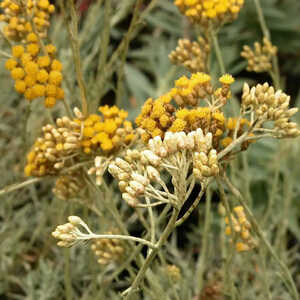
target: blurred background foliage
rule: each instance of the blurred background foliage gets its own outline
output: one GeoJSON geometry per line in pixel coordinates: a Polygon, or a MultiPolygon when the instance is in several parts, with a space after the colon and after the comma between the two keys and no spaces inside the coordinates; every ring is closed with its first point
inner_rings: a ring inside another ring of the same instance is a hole
{"type": "MultiPolygon", "coordinates": [[[[78,1],[80,48],[84,75],[88,88],[88,96],[91,110],[100,104],[117,104],[128,110],[130,119],[134,120],[147,97],[157,97],[170,88],[175,80],[186,71],[169,63],[168,55],[176,46],[178,39],[183,37],[193,39],[197,36],[193,28],[169,0],[141,1],[139,21],[128,34],[132,17],[134,0],[91,1],[78,1]]],[[[127,286],[126,274],[113,284],[113,289],[106,287],[104,275],[112,271],[97,265],[89,247],[76,247],[69,250],[58,249],[50,234],[55,226],[64,222],[67,216],[75,212],[89,217],[88,224],[97,224],[99,219],[77,204],[64,202],[55,198],[51,192],[53,180],[49,179],[2,196],[0,206],[0,299],[65,299],[67,285],[66,278],[71,275],[73,299],[120,299],[118,292],[127,286]]],[[[231,165],[231,178],[245,196],[279,255],[288,263],[300,288],[299,261],[300,219],[300,168],[300,139],[293,141],[259,141],[231,165]]],[[[5,59],[0,60],[0,83],[1,87],[0,116],[1,187],[24,180],[23,174],[24,158],[30,146],[40,131],[42,125],[48,122],[48,116],[42,104],[37,101],[30,105],[13,90],[13,83],[4,67],[5,59]]],[[[168,263],[177,265],[181,271],[181,280],[174,282],[168,280],[162,265],[155,263],[151,272],[147,273],[148,284],[145,288],[145,299],[193,299],[193,271],[202,246],[201,237],[204,221],[205,202],[202,202],[186,223],[174,235],[166,248],[168,263]]],[[[264,0],[261,5],[271,34],[273,44],[277,46],[283,86],[286,92],[292,96],[292,105],[300,107],[300,0],[264,0]]],[[[250,73],[245,70],[246,64],[240,56],[241,47],[262,39],[262,35],[252,0],[246,0],[245,5],[236,21],[223,27],[220,31],[220,42],[227,71],[235,76],[234,93],[239,96],[243,82],[254,83],[270,82],[270,78],[265,74],[250,73]]],[[[276,268],[262,248],[253,253],[237,255],[232,268],[232,276],[240,293],[238,299],[267,299],[262,285],[269,284],[272,299],[290,299],[283,285],[276,268]],[[261,274],[266,274],[268,279],[266,284],[261,274]]],[[[212,226],[204,270],[205,278],[204,287],[196,299],[225,299],[223,285],[218,273],[223,257],[218,252],[220,240],[224,236],[221,217],[217,214],[218,196],[214,192],[212,202],[212,226]]],[[[59,50],[59,57],[64,66],[64,82],[67,98],[72,107],[80,105],[78,90],[69,38],[59,7],[51,25],[51,39],[59,50]]],[[[212,78],[218,78],[219,72],[217,60],[212,56],[212,78]]],[[[62,104],[53,109],[53,116],[65,114],[62,104]]],[[[1,50],[8,46],[1,40],[1,50]]]]}

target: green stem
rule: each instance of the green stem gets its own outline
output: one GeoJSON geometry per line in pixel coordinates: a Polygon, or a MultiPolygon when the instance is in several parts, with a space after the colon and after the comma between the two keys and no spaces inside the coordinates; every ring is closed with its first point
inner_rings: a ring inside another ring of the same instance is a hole
{"type": "Polygon", "coordinates": [[[122,295],[125,296],[125,300],[129,300],[131,295],[134,293],[139,286],[144,277],[147,270],[151,263],[158,253],[161,248],[164,244],[169,236],[172,232],[175,227],[175,223],[178,215],[180,211],[174,208],[173,211],[172,215],[165,229],[156,245],[156,248],[150,252],[143,264],[137,275],[130,288],[125,291],[124,291],[122,295]]]}
{"type": "MultiPolygon", "coordinates": [[[[88,113],[87,94],[85,82],[84,82],[82,70],[80,56],[80,49],[78,35],[78,18],[73,0],[69,0],[67,1],[68,7],[68,9],[70,13],[70,20],[66,20],[69,36],[71,43],[72,50],[73,54],[75,67],[77,78],[79,88],[80,92],[82,107],[82,112],[85,117],[86,117],[88,113]]],[[[66,13],[64,9],[64,14],[66,13]]],[[[62,7],[64,7],[63,4],[62,7]]]]}
{"type": "Polygon", "coordinates": [[[45,177],[41,178],[32,178],[20,183],[9,185],[0,190],[0,195],[2,195],[19,189],[31,184],[41,181],[45,179],[45,177]]]}
{"type": "Polygon", "coordinates": [[[152,249],[156,249],[156,246],[152,243],[148,241],[141,238],[131,236],[123,235],[119,235],[99,234],[101,235],[95,234],[88,234],[90,235],[83,236],[78,238],[78,240],[82,240],[99,239],[116,239],[132,241],[137,242],[146,246],[147,246],[152,249]]]}
{"type": "Polygon", "coordinates": [[[225,74],[226,72],[225,66],[221,51],[219,44],[218,38],[217,36],[217,32],[211,28],[210,31],[210,33],[213,43],[216,55],[219,65],[221,74],[225,74]]]}
{"type": "Polygon", "coordinates": [[[208,240],[211,222],[211,191],[209,188],[206,193],[205,217],[204,227],[203,232],[201,254],[198,259],[196,269],[195,279],[196,295],[200,293],[203,286],[203,274],[206,266],[205,262],[207,258],[208,246],[209,238],[208,240]]]}
{"type": "Polygon", "coordinates": [[[176,221],[175,225],[178,226],[180,225],[188,218],[195,208],[199,203],[202,197],[205,192],[208,185],[209,185],[210,181],[206,184],[201,185],[201,190],[198,195],[194,202],[188,210],[180,219],[176,221]]]}

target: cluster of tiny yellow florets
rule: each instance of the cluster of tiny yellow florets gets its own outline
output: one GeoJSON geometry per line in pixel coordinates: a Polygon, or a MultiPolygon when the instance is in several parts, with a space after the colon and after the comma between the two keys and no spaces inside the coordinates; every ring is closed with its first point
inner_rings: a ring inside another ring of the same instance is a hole
{"type": "Polygon", "coordinates": [[[47,37],[47,29],[50,25],[49,21],[49,14],[55,11],[55,7],[46,0],[40,0],[38,1],[28,0],[16,3],[15,1],[5,0],[1,5],[5,12],[0,16],[8,24],[5,28],[5,33],[8,39],[17,41],[19,44],[12,46],[11,52],[12,57],[7,60],[5,66],[11,72],[11,76],[15,81],[15,88],[18,93],[23,94],[28,101],[38,98],[44,98],[44,103],[47,108],[53,107],[58,99],[64,99],[64,92],[61,87],[62,77],[62,63],[55,58],[56,47],[51,44],[43,46],[42,39],[47,37]]]}
{"type": "Polygon", "coordinates": [[[213,142],[214,148],[218,147],[220,139],[225,131],[226,127],[226,120],[223,113],[218,108],[225,104],[230,94],[230,86],[234,81],[233,77],[228,74],[223,75],[219,80],[223,87],[214,90],[212,85],[210,76],[204,73],[193,73],[190,78],[183,76],[175,81],[175,87],[167,93],[155,100],[151,98],[147,100],[142,108],[140,115],[136,118],[136,124],[143,129],[142,139],[145,143],[151,138],[158,136],[164,137],[165,132],[169,131],[174,132],[178,132],[183,131],[187,133],[195,130],[200,127],[204,133],[210,132],[214,135],[213,142]],[[189,108],[189,106],[196,107],[199,103],[199,101],[205,99],[212,104],[210,106],[194,108],[189,108]],[[179,107],[177,108],[171,103],[172,99],[179,107]]]}
{"type": "Polygon", "coordinates": [[[47,35],[47,30],[50,24],[49,21],[50,16],[55,10],[55,5],[50,4],[48,0],[25,0],[19,2],[10,0],[4,0],[0,6],[4,12],[0,16],[0,20],[7,23],[3,29],[5,34],[7,38],[11,40],[20,41],[25,40],[27,35],[33,31],[33,25],[41,38],[45,38],[47,35]]]}
{"type": "Polygon", "coordinates": [[[175,5],[178,7],[182,14],[186,16],[194,23],[200,24],[207,27],[211,20],[215,25],[220,25],[226,22],[234,20],[237,16],[244,3],[244,0],[175,0],[175,5]]]}
{"type": "Polygon", "coordinates": [[[188,105],[195,106],[198,104],[199,100],[204,98],[207,94],[211,94],[213,89],[210,83],[211,77],[205,73],[200,72],[192,74],[191,78],[184,76],[175,81],[176,94],[174,92],[174,99],[176,103],[180,106],[184,106],[188,105]]]}
{"type": "Polygon", "coordinates": [[[23,1],[19,4],[16,3],[16,1],[9,0],[5,0],[1,3],[1,7],[5,13],[0,14],[0,19],[8,24],[4,28],[4,33],[9,39],[14,40],[20,41],[26,38],[27,34],[32,32],[33,30],[32,26],[34,26],[39,34],[42,38],[46,37],[47,33],[47,29],[50,25],[49,20],[51,14],[55,11],[55,5],[50,4],[48,0],[27,0],[23,1]]]}
{"type": "Polygon", "coordinates": [[[229,235],[233,235],[232,230],[236,234],[236,238],[241,240],[237,242],[236,243],[236,249],[238,252],[247,251],[252,249],[256,246],[256,242],[255,241],[251,235],[250,230],[251,232],[251,225],[247,219],[244,210],[242,206],[237,206],[233,209],[235,214],[230,214],[230,217],[226,217],[225,219],[226,227],[226,234],[229,235]]]}
{"type": "Polygon", "coordinates": [[[48,53],[44,55],[39,55],[40,51],[40,47],[37,41],[37,37],[33,32],[27,35],[28,46],[18,45],[12,47],[12,56],[14,57],[7,60],[5,66],[11,73],[11,77],[15,80],[15,88],[18,93],[23,94],[28,101],[31,101],[37,98],[43,97],[45,106],[49,108],[53,107],[58,99],[64,99],[64,92],[61,87],[62,77],[62,65],[60,61],[55,58],[56,47],[51,44],[46,45],[45,49],[48,53]]]}
{"type": "Polygon", "coordinates": [[[117,106],[109,107],[108,105],[99,107],[99,110],[102,114],[102,118],[100,115],[94,114],[89,115],[84,121],[74,120],[80,124],[83,124],[83,139],[81,144],[85,153],[90,154],[92,150],[96,150],[100,147],[102,151],[106,153],[110,153],[115,150],[119,149],[121,145],[128,145],[135,139],[135,135],[133,129],[131,121],[124,120],[128,117],[128,112],[127,112],[116,107],[117,106]]]}

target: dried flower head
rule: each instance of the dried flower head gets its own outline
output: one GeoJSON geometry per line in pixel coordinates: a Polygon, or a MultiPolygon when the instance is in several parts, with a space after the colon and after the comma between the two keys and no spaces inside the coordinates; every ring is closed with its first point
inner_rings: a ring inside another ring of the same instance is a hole
{"type": "MultiPolygon", "coordinates": [[[[116,263],[121,260],[122,260],[125,254],[125,250],[124,243],[122,240],[116,239],[94,239],[91,246],[91,249],[94,253],[97,259],[98,263],[102,265],[106,265],[110,263],[116,263]]],[[[104,233],[110,235],[118,233],[118,231],[114,230],[104,233]]]]}
{"type": "Polygon", "coordinates": [[[263,43],[255,42],[254,45],[254,49],[252,49],[248,46],[246,44],[243,48],[243,50],[240,55],[246,59],[248,64],[247,69],[249,71],[258,72],[256,73],[270,71],[272,68],[272,58],[276,56],[277,52],[277,47],[272,45],[270,41],[266,38],[264,36],[263,41],[263,43]]]}
{"type": "Polygon", "coordinates": [[[80,125],[72,121],[67,116],[62,118],[58,118],[56,122],[56,126],[49,124],[42,128],[43,135],[37,139],[31,150],[27,156],[27,163],[24,171],[26,176],[41,176],[58,174],[61,169],[71,163],[71,161],[66,159],[79,150],[81,146],[80,141],[80,125]]]}
{"type": "Polygon", "coordinates": [[[264,85],[259,84],[254,87],[250,88],[246,82],[244,85],[242,97],[242,109],[246,112],[250,112],[257,121],[256,126],[257,127],[256,131],[261,132],[265,131],[275,137],[281,138],[288,137],[296,137],[300,135],[300,131],[296,122],[290,122],[290,118],[298,111],[298,108],[289,108],[290,96],[282,92],[281,90],[275,91],[275,89],[267,83],[263,84],[264,85]],[[268,121],[272,121],[273,127],[264,129],[263,126],[268,121]]]}
{"type": "Polygon", "coordinates": [[[56,196],[58,198],[65,201],[66,200],[77,198],[81,195],[85,187],[85,185],[82,177],[81,174],[82,171],[73,171],[75,172],[71,172],[68,174],[59,176],[55,182],[55,186],[52,191],[56,196]]]}
{"type": "Polygon", "coordinates": [[[173,64],[181,65],[186,68],[192,73],[201,72],[207,72],[207,62],[210,51],[210,46],[207,40],[200,36],[197,41],[192,42],[187,39],[178,39],[178,45],[175,50],[170,53],[169,58],[173,64]]]}

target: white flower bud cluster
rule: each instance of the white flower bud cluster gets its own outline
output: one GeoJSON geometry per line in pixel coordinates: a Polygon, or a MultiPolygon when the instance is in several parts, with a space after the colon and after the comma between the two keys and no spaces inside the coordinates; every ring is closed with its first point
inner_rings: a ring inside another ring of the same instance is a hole
{"type": "Polygon", "coordinates": [[[77,216],[69,216],[68,220],[69,222],[65,224],[57,226],[54,232],[52,232],[52,236],[55,238],[61,240],[59,241],[58,241],[57,245],[61,247],[70,247],[75,244],[77,240],[80,233],[81,233],[77,227],[79,225],[86,224],[77,216]]]}
{"type": "Polygon", "coordinates": [[[211,149],[208,154],[204,152],[195,152],[193,158],[193,173],[195,177],[201,181],[202,180],[209,177],[218,175],[219,171],[217,152],[215,149],[211,149]]]}
{"type": "Polygon", "coordinates": [[[142,152],[142,157],[145,156],[151,164],[159,166],[160,162],[159,158],[164,158],[179,151],[185,150],[189,150],[195,152],[203,152],[207,153],[212,147],[212,134],[208,133],[204,136],[202,129],[198,128],[196,131],[192,131],[187,134],[184,132],[175,132],[177,133],[170,132],[166,132],[164,139],[162,140],[160,136],[154,138],[149,140],[148,145],[150,151],[146,150],[142,152]],[[150,152],[155,155],[150,156],[150,152]]]}
{"type": "Polygon", "coordinates": [[[120,158],[116,158],[114,162],[109,165],[108,170],[114,178],[115,177],[119,182],[119,187],[122,194],[122,198],[131,206],[136,206],[138,203],[138,197],[144,195],[146,187],[150,182],[148,178],[136,172],[128,162],[120,158]]]}
{"type": "MultiPolygon", "coordinates": [[[[125,249],[122,241],[118,239],[95,239],[91,245],[91,249],[94,253],[97,258],[98,263],[102,265],[107,265],[107,264],[121,260],[125,252],[125,249]]],[[[111,231],[104,233],[110,235],[114,234],[115,233],[111,231]]]]}
{"type": "Polygon", "coordinates": [[[242,106],[244,110],[250,109],[253,110],[258,118],[267,120],[274,121],[274,130],[276,130],[276,135],[279,137],[295,137],[300,135],[300,131],[295,122],[290,122],[290,118],[298,111],[298,108],[289,109],[290,96],[287,95],[280,90],[276,91],[268,83],[260,84],[250,89],[249,85],[245,82],[243,89],[242,102],[242,106]]]}
{"type": "Polygon", "coordinates": [[[97,185],[101,185],[103,182],[103,175],[106,170],[108,165],[106,157],[96,156],[94,162],[94,166],[89,169],[88,172],[89,175],[95,174],[96,176],[96,183],[97,185]]]}

